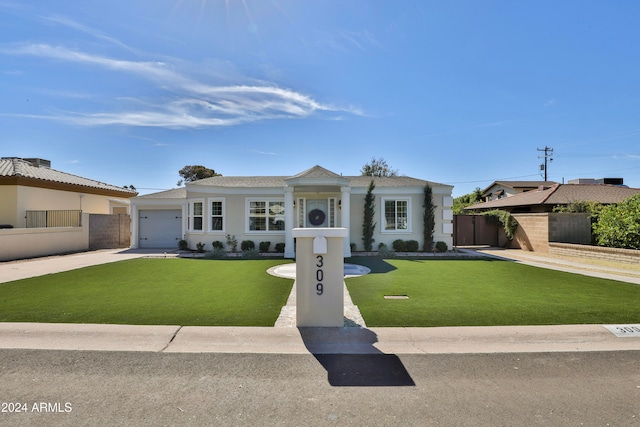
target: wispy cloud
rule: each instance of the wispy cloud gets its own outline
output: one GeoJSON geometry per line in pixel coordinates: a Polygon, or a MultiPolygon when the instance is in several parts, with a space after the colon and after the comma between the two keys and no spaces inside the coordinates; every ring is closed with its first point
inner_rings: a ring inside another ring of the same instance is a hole
{"type": "Polygon", "coordinates": [[[254,121],[291,118],[305,118],[319,113],[342,114],[361,114],[360,110],[350,107],[341,107],[319,102],[312,97],[293,90],[262,82],[251,84],[225,85],[218,86],[176,70],[173,64],[163,61],[135,61],[113,58],[46,44],[22,44],[0,48],[0,53],[4,54],[33,56],[98,67],[108,70],[137,75],[155,85],[157,97],[153,99],[127,97],[130,107],[117,112],[69,113],[52,115],[48,118],[78,125],[94,126],[109,125],[142,126],[176,128],[196,128],[218,126],[231,126],[254,121]]]}
{"type": "Polygon", "coordinates": [[[384,49],[383,45],[376,39],[375,35],[370,32],[365,30],[361,31],[355,31],[342,30],[330,33],[320,33],[318,44],[321,46],[325,46],[333,50],[346,53],[356,49],[360,51],[367,51],[373,49],[384,49]]]}

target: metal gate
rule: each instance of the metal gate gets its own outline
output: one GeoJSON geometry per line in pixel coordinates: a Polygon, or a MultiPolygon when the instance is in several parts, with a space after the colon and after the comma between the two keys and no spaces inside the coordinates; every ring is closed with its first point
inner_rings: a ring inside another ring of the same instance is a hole
{"type": "Polygon", "coordinates": [[[471,246],[480,245],[499,246],[499,228],[497,224],[488,221],[486,216],[482,215],[454,215],[454,246],[471,246]]]}

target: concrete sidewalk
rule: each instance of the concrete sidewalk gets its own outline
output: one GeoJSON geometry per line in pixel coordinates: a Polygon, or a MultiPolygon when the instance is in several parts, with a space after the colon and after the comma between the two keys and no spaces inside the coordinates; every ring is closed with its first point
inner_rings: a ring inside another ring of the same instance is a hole
{"type": "Polygon", "coordinates": [[[640,351],[640,325],[627,325],[627,329],[639,331],[621,338],[602,325],[518,326],[486,327],[392,328],[283,328],[261,327],[196,327],[70,324],[0,323],[0,348],[9,349],[77,350],[86,351],[131,351],[177,353],[327,354],[458,354],[616,351],[640,351]]]}

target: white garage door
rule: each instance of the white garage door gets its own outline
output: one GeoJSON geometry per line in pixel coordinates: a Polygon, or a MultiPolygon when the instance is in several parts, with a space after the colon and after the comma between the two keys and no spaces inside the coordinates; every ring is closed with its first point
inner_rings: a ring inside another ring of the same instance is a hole
{"type": "Polygon", "coordinates": [[[182,227],[182,215],[181,210],[139,210],[139,248],[177,248],[179,240],[181,239],[182,227]]]}

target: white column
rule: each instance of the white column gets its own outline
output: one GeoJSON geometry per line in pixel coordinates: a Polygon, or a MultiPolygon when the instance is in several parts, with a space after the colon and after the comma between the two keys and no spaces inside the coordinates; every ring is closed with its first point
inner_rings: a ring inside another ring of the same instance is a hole
{"type": "Polygon", "coordinates": [[[288,186],[284,188],[285,204],[285,251],[284,258],[295,258],[294,238],[292,232],[294,225],[294,188],[288,186]]]}
{"type": "Polygon", "coordinates": [[[341,227],[349,230],[349,232],[344,239],[344,257],[351,257],[350,236],[350,197],[351,187],[345,186],[341,188],[341,227]]]}
{"type": "Polygon", "coordinates": [[[130,247],[133,249],[137,249],[139,246],[139,214],[137,205],[131,205],[131,238],[130,247]]]}

